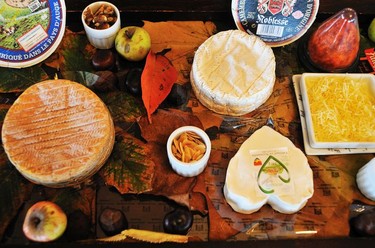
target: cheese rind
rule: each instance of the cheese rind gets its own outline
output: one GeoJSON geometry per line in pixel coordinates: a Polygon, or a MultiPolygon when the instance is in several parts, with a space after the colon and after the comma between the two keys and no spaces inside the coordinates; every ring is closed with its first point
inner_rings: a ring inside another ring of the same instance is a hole
{"type": "Polygon", "coordinates": [[[287,214],[291,214],[296,212],[303,208],[314,192],[312,171],[308,164],[306,156],[287,138],[267,126],[264,126],[258,130],[243,143],[237,153],[230,161],[227,171],[224,188],[224,195],[226,200],[233,210],[240,213],[249,214],[258,211],[261,207],[267,203],[274,209],[279,212],[287,214]],[[289,156],[289,160],[286,166],[288,172],[288,176],[283,176],[285,180],[290,177],[289,186],[284,187],[279,178],[274,179],[270,176],[266,179],[269,181],[276,180],[281,186],[278,192],[276,189],[274,193],[265,193],[260,189],[258,180],[260,167],[254,165],[254,161],[251,161],[250,151],[255,150],[266,150],[279,149],[284,148],[288,150],[289,156]],[[281,191],[285,188],[290,190],[287,192],[281,191]]]}
{"type": "Polygon", "coordinates": [[[369,162],[359,169],[359,170],[356,176],[356,180],[358,187],[362,194],[366,196],[366,198],[371,199],[369,200],[375,201],[375,183],[374,179],[375,173],[375,158],[374,158],[369,161],[369,162]]]}
{"type": "Polygon", "coordinates": [[[91,176],[99,170],[111,153],[114,143],[114,125],[110,114],[106,106],[96,94],[81,84],[66,80],[48,80],[36,84],[30,87],[21,94],[10,108],[4,120],[2,132],[2,138],[4,149],[10,161],[24,177],[35,183],[53,187],[64,187],[79,183],[91,176]]]}
{"type": "Polygon", "coordinates": [[[264,43],[261,39],[254,35],[250,35],[240,30],[229,30],[217,33],[206,40],[198,49],[195,54],[190,75],[191,82],[193,91],[202,104],[213,111],[221,114],[237,116],[245,114],[254,110],[264,103],[270,96],[272,92],[276,77],[275,72],[276,63],[272,49],[264,43]]]}

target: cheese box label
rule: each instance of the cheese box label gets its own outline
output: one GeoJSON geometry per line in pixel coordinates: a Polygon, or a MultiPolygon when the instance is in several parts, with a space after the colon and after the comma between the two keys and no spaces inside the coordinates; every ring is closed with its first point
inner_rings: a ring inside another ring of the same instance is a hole
{"type": "Polygon", "coordinates": [[[252,177],[257,181],[258,188],[257,193],[258,195],[265,194],[290,195],[294,195],[294,186],[293,181],[290,176],[290,173],[288,168],[289,160],[289,153],[287,147],[282,147],[275,149],[270,149],[250,150],[250,160],[252,163],[250,173],[253,173],[252,177]]]}
{"type": "Polygon", "coordinates": [[[25,0],[21,1],[17,0],[0,0],[0,66],[4,67],[19,68],[31,66],[44,60],[56,50],[63,36],[65,30],[66,8],[63,0],[25,0]]]}
{"type": "Polygon", "coordinates": [[[302,36],[314,22],[317,12],[318,12],[319,0],[232,0],[232,14],[237,27],[239,29],[258,36],[269,45],[273,47],[286,45],[296,40],[302,36]]]}

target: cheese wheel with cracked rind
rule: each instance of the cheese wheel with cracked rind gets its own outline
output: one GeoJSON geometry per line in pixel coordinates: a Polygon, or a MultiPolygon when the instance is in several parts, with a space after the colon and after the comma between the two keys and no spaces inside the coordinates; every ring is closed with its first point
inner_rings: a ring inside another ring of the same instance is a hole
{"type": "Polygon", "coordinates": [[[193,91],[200,102],[209,109],[217,113],[227,115],[238,116],[246,114],[256,109],[264,103],[269,98],[272,93],[276,78],[275,71],[276,66],[274,53],[271,48],[264,43],[261,39],[254,35],[250,35],[240,30],[228,30],[217,33],[206,40],[198,49],[195,54],[192,66],[190,77],[193,91]]]}
{"type": "Polygon", "coordinates": [[[24,91],[17,99],[8,111],[4,120],[2,131],[2,138],[4,149],[10,161],[23,176],[34,183],[56,188],[70,186],[81,183],[99,170],[111,153],[114,143],[114,125],[109,111],[106,106],[96,94],[83,85],[67,80],[48,80],[33,85],[24,91]]]}

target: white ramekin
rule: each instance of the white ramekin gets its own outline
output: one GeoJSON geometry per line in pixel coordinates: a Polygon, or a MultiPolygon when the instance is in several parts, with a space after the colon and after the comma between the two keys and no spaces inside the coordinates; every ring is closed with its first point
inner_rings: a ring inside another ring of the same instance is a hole
{"type": "Polygon", "coordinates": [[[199,175],[205,168],[208,162],[210,156],[211,150],[211,142],[207,134],[201,129],[197,127],[193,126],[184,126],[179,128],[172,132],[168,139],[167,144],[167,153],[170,164],[174,171],[178,174],[185,177],[193,177],[199,175]],[[206,152],[200,160],[188,163],[183,162],[174,156],[172,152],[172,147],[173,139],[179,136],[183,133],[189,131],[193,132],[199,135],[202,139],[206,146],[206,152]]]}
{"type": "Polygon", "coordinates": [[[117,7],[111,3],[103,1],[97,1],[99,2],[94,2],[87,6],[83,11],[81,17],[85,32],[90,43],[95,47],[99,49],[109,49],[113,47],[116,36],[121,27],[120,13],[117,7]],[[87,25],[85,21],[85,13],[88,7],[91,9],[94,14],[102,4],[111,6],[115,10],[117,17],[116,22],[110,27],[106,29],[101,30],[92,28],[87,25]]]}

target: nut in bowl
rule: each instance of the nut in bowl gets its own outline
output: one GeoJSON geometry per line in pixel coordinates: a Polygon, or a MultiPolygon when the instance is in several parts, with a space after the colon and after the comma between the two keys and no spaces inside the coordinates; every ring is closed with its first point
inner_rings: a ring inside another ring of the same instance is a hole
{"type": "Polygon", "coordinates": [[[94,2],[89,5],[83,10],[81,18],[88,39],[91,44],[95,47],[99,49],[108,49],[113,47],[116,36],[121,27],[120,14],[118,8],[114,5],[108,2],[102,1],[97,1],[99,2],[94,2]]]}
{"type": "Polygon", "coordinates": [[[207,164],[208,160],[210,156],[211,148],[211,142],[207,134],[201,129],[197,127],[193,126],[184,126],[175,130],[169,137],[167,143],[167,152],[169,161],[174,171],[178,174],[182,176],[189,177],[197,176],[203,171],[207,164]]]}

